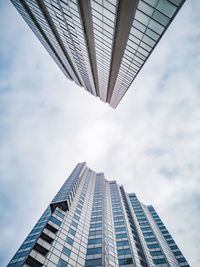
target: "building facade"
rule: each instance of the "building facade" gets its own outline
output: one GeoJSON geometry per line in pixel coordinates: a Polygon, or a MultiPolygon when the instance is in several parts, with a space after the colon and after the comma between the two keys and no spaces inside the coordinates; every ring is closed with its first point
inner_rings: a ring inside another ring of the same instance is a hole
{"type": "Polygon", "coordinates": [[[121,266],[132,267],[154,267],[174,267],[182,266],[189,267],[189,265],[158,215],[152,206],[147,206],[140,202],[135,194],[127,194],[122,186],[120,186],[114,181],[110,181],[106,180],[103,173],[96,173],[87,167],[85,163],[79,163],[61,188],[9,263],[8,267],[38,267],[42,266],[49,267],[94,267],[117,267],[121,266]]]}
{"type": "Polygon", "coordinates": [[[114,108],[116,107],[128,89],[142,67],[172,21],[186,0],[11,0],[17,9],[68,79],[75,81],[76,84],[83,87],[92,94],[99,97],[103,101],[108,103],[114,108]]]}

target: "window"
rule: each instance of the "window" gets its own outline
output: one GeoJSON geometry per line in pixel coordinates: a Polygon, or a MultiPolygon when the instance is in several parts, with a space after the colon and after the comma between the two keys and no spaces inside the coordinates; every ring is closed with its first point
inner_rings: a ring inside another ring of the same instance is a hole
{"type": "Polygon", "coordinates": [[[156,242],[156,240],[153,236],[152,238],[145,238],[145,240],[147,243],[152,242],[156,242]]]}
{"type": "Polygon", "coordinates": [[[117,241],[117,246],[125,246],[129,245],[129,244],[128,240],[123,240],[125,241],[117,241]]]}
{"type": "Polygon", "coordinates": [[[127,235],[126,233],[121,233],[123,234],[116,234],[116,239],[124,238],[128,236],[127,235]]]}
{"type": "Polygon", "coordinates": [[[126,228],[124,227],[117,227],[119,228],[115,228],[115,232],[122,232],[126,231],[126,228]]]}
{"type": "Polygon", "coordinates": [[[100,230],[95,231],[94,229],[94,231],[90,231],[89,234],[89,236],[97,235],[101,235],[102,233],[102,231],[100,230]]]}
{"type": "Polygon", "coordinates": [[[81,211],[77,209],[76,208],[76,213],[80,215],[81,213],[81,211]]]}
{"type": "Polygon", "coordinates": [[[174,240],[172,239],[168,240],[166,240],[168,244],[174,244],[174,240]]]}
{"type": "Polygon", "coordinates": [[[142,234],[146,237],[154,236],[152,231],[148,231],[150,232],[145,232],[142,234]]]}
{"type": "Polygon", "coordinates": [[[182,255],[183,254],[179,251],[176,251],[172,253],[176,256],[182,255]]]}
{"type": "Polygon", "coordinates": [[[132,264],[133,262],[132,258],[128,258],[124,259],[119,259],[119,266],[132,264]]]}
{"type": "Polygon", "coordinates": [[[77,207],[78,208],[81,210],[82,209],[82,205],[78,204],[77,207]]]}
{"type": "Polygon", "coordinates": [[[132,254],[131,253],[131,252],[129,248],[127,249],[122,249],[118,250],[118,255],[132,254]]]}
{"type": "Polygon", "coordinates": [[[114,216],[117,215],[121,215],[123,213],[121,212],[120,212],[116,211],[118,212],[113,212],[114,216]]]}
{"type": "Polygon", "coordinates": [[[114,224],[115,226],[124,225],[124,221],[116,221],[118,222],[114,222],[114,224]]]}
{"type": "Polygon", "coordinates": [[[157,244],[147,244],[148,248],[151,249],[155,248],[159,248],[159,245],[157,244]]]}
{"type": "Polygon", "coordinates": [[[68,263],[62,259],[59,259],[58,265],[56,266],[61,267],[67,267],[68,265],[68,263]]]}
{"type": "Polygon", "coordinates": [[[102,265],[102,259],[100,258],[96,259],[92,259],[88,260],[85,261],[85,267],[92,267],[102,265]]]}
{"type": "Polygon", "coordinates": [[[140,226],[149,226],[149,223],[147,222],[139,222],[140,226]]]}
{"type": "Polygon", "coordinates": [[[91,222],[93,222],[102,221],[102,217],[101,216],[99,217],[95,217],[91,218],[91,222]]]}
{"type": "Polygon", "coordinates": [[[68,244],[72,245],[73,243],[73,239],[71,239],[71,238],[67,236],[66,241],[68,244]]]}
{"type": "Polygon", "coordinates": [[[177,245],[174,245],[170,246],[170,249],[173,250],[178,249],[177,245]]]}
{"type": "Polygon", "coordinates": [[[100,247],[96,248],[91,248],[87,249],[87,255],[100,254],[102,253],[102,248],[100,247]]]}
{"type": "Polygon", "coordinates": [[[114,221],[118,221],[123,220],[123,216],[118,216],[114,218],[114,221]]]}
{"type": "Polygon", "coordinates": [[[183,258],[177,258],[177,261],[180,263],[186,262],[185,258],[181,257],[183,258]]]}
{"type": "Polygon", "coordinates": [[[72,221],[71,225],[75,227],[76,229],[78,225],[79,224],[74,221],[72,221]]]}
{"type": "Polygon", "coordinates": [[[76,233],[76,231],[71,228],[69,228],[69,233],[73,235],[74,237],[76,233]]]}
{"type": "Polygon", "coordinates": [[[90,228],[98,228],[102,226],[102,224],[101,223],[95,223],[97,224],[92,224],[91,223],[90,228]]]}
{"type": "Polygon", "coordinates": [[[52,216],[50,219],[50,221],[51,221],[57,225],[60,226],[61,225],[61,221],[56,218],[52,216]]]}
{"type": "Polygon", "coordinates": [[[102,243],[102,238],[98,238],[94,239],[89,239],[88,241],[88,245],[94,244],[98,244],[102,243]]]}
{"type": "Polygon", "coordinates": [[[151,231],[151,228],[148,226],[143,226],[145,227],[141,227],[141,228],[143,232],[146,231],[151,231]]]}
{"type": "Polygon", "coordinates": [[[64,213],[63,215],[60,211],[56,210],[55,210],[54,214],[55,214],[61,218],[63,219],[64,217],[64,213]]]}
{"type": "Polygon", "coordinates": [[[92,212],[92,216],[97,216],[102,215],[102,211],[97,211],[99,212],[92,212]]]}
{"type": "Polygon", "coordinates": [[[74,215],[74,219],[78,221],[79,221],[80,217],[76,215],[74,215]]]}
{"type": "Polygon", "coordinates": [[[150,251],[151,256],[162,256],[163,255],[162,251],[158,250],[160,251],[150,251]]]}
{"type": "Polygon", "coordinates": [[[144,217],[141,218],[137,217],[139,222],[143,222],[146,223],[147,221],[148,220],[144,217]]]}
{"type": "Polygon", "coordinates": [[[153,262],[157,265],[166,263],[166,262],[165,258],[161,258],[159,259],[153,259],[153,262]]]}
{"type": "Polygon", "coordinates": [[[71,250],[66,247],[63,248],[63,253],[68,256],[70,256],[71,251],[69,251],[71,250]]]}

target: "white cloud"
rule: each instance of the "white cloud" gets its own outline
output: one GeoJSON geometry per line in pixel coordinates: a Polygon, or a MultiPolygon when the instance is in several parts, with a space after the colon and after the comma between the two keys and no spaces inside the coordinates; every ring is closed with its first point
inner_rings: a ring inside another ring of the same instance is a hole
{"type": "Polygon", "coordinates": [[[192,266],[197,266],[199,262],[198,250],[199,236],[198,228],[200,217],[197,211],[200,187],[198,175],[200,152],[199,136],[200,132],[199,117],[199,108],[200,104],[199,89],[200,80],[198,74],[200,64],[199,47],[199,12],[197,1],[187,2],[172,24],[118,107],[114,110],[66,79],[10,3],[2,3],[1,30],[5,37],[0,51],[4,65],[0,65],[2,71],[0,75],[1,113],[0,130],[1,140],[0,161],[1,183],[0,191],[3,214],[1,225],[3,241],[0,245],[2,261],[6,264],[64,181],[77,162],[87,161],[88,165],[96,171],[103,171],[108,179],[117,179],[119,183],[123,183],[129,192],[136,192],[142,202],[155,206],[175,239],[192,266]],[[10,208],[4,209],[4,205],[10,208]]]}

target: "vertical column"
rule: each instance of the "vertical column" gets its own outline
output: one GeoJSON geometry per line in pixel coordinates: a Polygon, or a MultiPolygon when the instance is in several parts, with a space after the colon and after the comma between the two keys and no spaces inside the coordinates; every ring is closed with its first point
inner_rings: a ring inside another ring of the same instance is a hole
{"type": "Polygon", "coordinates": [[[94,193],[92,203],[92,211],[90,221],[90,226],[88,239],[87,250],[85,265],[85,267],[96,266],[104,266],[103,249],[104,242],[103,240],[104,238],[103,231],[103,182],[102,177],[101,177],[97,174],[95,178],[95,182],[94,193]]]}
{"type": "Polygon", "coordinates": [[[54,211],[54,216],[56,219],[61,221],[58,231],[50,249],[50,253],[48,254],[44,263],[44,266],[49,267],[65,266],[72,267],[77,266],[84,267],[87,247],[87,243],[89,231],[90,217],[92,211],[91,196],[94,191],[94,176],[92,171],[87,168],[85,170],[72,204],[69,211],[67,211],[62,219],[57,217],[54,211]]]}
{"type": "Polygon", "coordinates": [[[128,38],[134,17],[136,10],[138,2],[138,0],[119,0],[118,7],[117,19],[115,25],[115,32],[113,40],[114,40],[112,48],[112,58],[110,72],[108,88],[107,93],[107,102],[110,102],[116,81],[120,67],[121,62],[123,57],[125,48],[128,40],[128,38]]]}
{"type": "Polygon", "coordinates": [[[146,243],[154,264],[159,266],[162,264],[163,267],[174,266],[172,267],[179,266],[175,260],[174,262],[172,255],[169,255],[169,251],[166,249],[166,245],[162,238],[157,231],[157,230],[150,217],[149,216],[145,206],[141,203],[139,201],[136,196],[131,194],[130,199],[133,208],[136,216],[137,220],[139,223],[143,236],[146,243]]]}
{"type": "Polygon", "coordinates": [[[136,256],[136,250],[133,243],[133,240],[131,240],[130,229],[130,225],[129,227],[128,222],[124,209],[123,204],[120,193],[119,188],[115,181],[114,182],[110,182],[110,187],[112,206],[112,210],[114,223],[115,231],[115,235],[117,246],[118,262],[119,266],[141,266],[140,262],[136,256]]]}
{"type": "Polygon", "coordinates": [[[52,213],[54,211],[56,207],[58,207],[63,210],[65,211],[69,210],[69,207],[71,203],[79,184],[81,179],[81,176],[85,168],[86,164],[84,163],[79,163],[72,172],[68,179],[66,181],[61,188],[52,201],[50,205],[52,213]]]}
{"type": "Polygon", "coordinates": [[[86,0],[82,1],[83,0],[78,0],[81,17],[84,31],[86,46],[87,44],[87,50],[90,61],[91,68],[95,86],[97,96],[100,96],[99,91],[99,86],[97,70],[96,54],[95,49],[94,36],[93,29],[92,25],[93,25],[92,21],[91,10],[90,0],[86,0]]]}
{"type": "Polygon", "coordinates": [[[187,261],[176,244],[169,232],[161,220],[157,213],[153,207],[154,206],[149,205],[147,207],[150,212],[153,219],[160,231],[163,237],[166,241],[168,245],[170,250],[171,250],[174,255],[174,256],[180,265],[180,266],[189,267],[189,265],[187,262],[187,261]]]}
{"type": "Polygon", "coordinates": [[[150,257],[148,257],[148,254],[146,254],[145,247],[144,248],[141,239],[141,237],[138,230],[139,230],[136,224],[136,223],[133,212],[131,211],[133,210],[128,197],[123,187],[124,186],[120,186],[120,189],[125,207],[125,208],[130,226],[131,230],[131,233],[133,237],[134,243],[135,248],[137,252],[137,257],[139,260],[142,266],[154,266],[154,265],[150,257]],[[150,261],[149,259],[150,258],[150,261]]]}

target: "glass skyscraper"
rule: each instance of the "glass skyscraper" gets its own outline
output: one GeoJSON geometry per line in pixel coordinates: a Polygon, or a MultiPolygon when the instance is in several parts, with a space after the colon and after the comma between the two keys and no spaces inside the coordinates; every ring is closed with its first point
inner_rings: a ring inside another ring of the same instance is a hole
{"type": "Polygon", "coordinates": [[[130,194],[126,193],[123,187],[118,185],[115,181],[107,181],[103,173],[96,173],[87,167],[85,163],[79,163],[54,198],[25,240],[8,265],[10,267],[37,267],[41,266],[56,267],[90,267],[94,266],[105,267],[116,267],[120,266],[135,267],[150,266],[169,267],[184,266],[190,267],[170,234],[152,206],[147,206],[140,202],[134,193],[130,194]]]}
{"type": "Polygon", "coordinates": [[[75,81],[76,84],[83,87],[92,94],[99,97],[103,101],[108,103],[114,108],[116,107],[133,81],[166,30],[186,0],[11,0],[20,13],[68,79],[75,81]]]}

